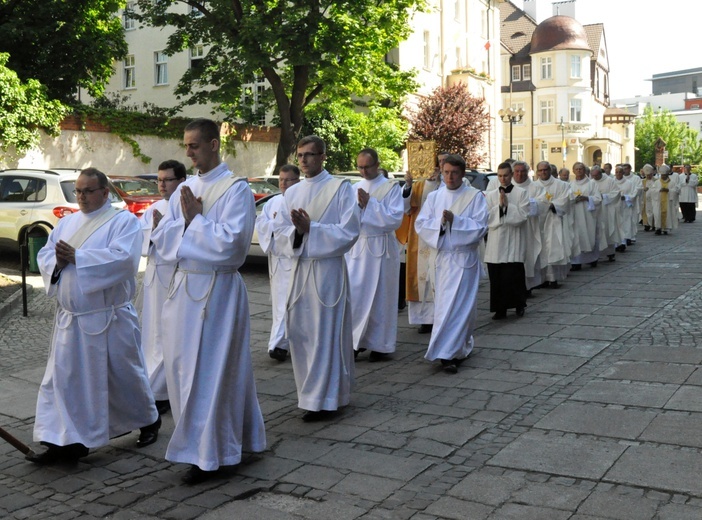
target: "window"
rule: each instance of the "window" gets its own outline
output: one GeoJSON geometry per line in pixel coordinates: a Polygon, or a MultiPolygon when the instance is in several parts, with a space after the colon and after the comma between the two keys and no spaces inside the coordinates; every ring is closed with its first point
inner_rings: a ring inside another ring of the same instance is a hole
{"type": "Polygon", "coordinates": [[[545,58],[541,58],[541,79],[544,80],[552,79],[552,60],[549,56],[545,58]]]}
{"type": "Polygon", "coordinates": [[[525,81],[530,81],[531,79],[531,65],[529,64],[525,64],[523,65],[522,74],[522,79],[525,81]]]}
{"type": "Polygon", "coordinates": [[[462,66],[461,48],[460,47],[456,47],[455,51],[456,53],[456,68],[461,68],[462,66]]]}
{"type": "Polygon", "coordinates": [[[540,102],[541,117],[541,123],[553,123],[553,116],[554,104],[553,100],[546,100],[540,102]]]}
{"type": "Polygon", "coordinates": [[[461,5],[461,0],[455,0],[454,5],[454,20],[456,21],[460,21],[461,5]]]}
{"type": "Polygon", "coordinates": [[[694,110],[698,110],[700,107],[700,105],[698,104],[691,104],[691,109],[694,110]]]}
{"type": "MultiPolygon", "coordinates": [[[[512,103],[511,107],[512,107],[513,110],[518,111],[521,109],[524,114],[524,103],[519,102],[521,103],[512,103]]],[[[515,121],[514,124],[516,126],[522,126],[525,124],[524,121],[524,117],[522,117],[522,119],[518,121],[515,121]]]]}
{"type": "Polygon", "coordinates": [[[571,78],[582,78],[581,67],[581,60],[580,56],[571,56],[571,70],[570,74],[571,78]]]}
{"type": "Polygon", "coordinates": [[[548,143],[544,141],[543,141],[540,146],[540,161],[547,161],[549,160],[548,153],[548,143]]]}
{"type": "Polygon", "coordinates": [[[155,85],[168,85],[168,57],[165,53],[161,51],[154,52],[155,62],[155,85]]]}
{"type": "Polygon", "coordinates": [[[24,177],[16,177],[8,176],[1,179],[2,185],[0,196],[0,202],[40,202],[46,199],[46,181],[43,179],[24,177]]]}
{"type": "Polygon", "coordinates": [[[135,59],[134,55],[127,55],[124,60],[124,70],[123,74],[124,80],[124,88],[129,89],[136,88],[135,67],[135,59]]]}
{"type": "Polygon", "coordinates": [[[525,149],[524,144],[513,144],[512,147],[511,154],[511,158],[515,159],[516,160],[521,161],[525,160],[525,149]]]}
{"type": "Polygon", "coordinates": [[[427,71],[431,69],[431,46],[430,31],[423,31],[423,40],[424,62],[424,67],[427,71]]]}
{"type": "Polygon", "coordinates": [[[488,11],[484,10],[481,10],[481,37],[486,40],[488,39],[488,26],[489,24],[488,11]]]}
{"type": "Polygon", "coordinates": [[[127,2],[127,3],[123,12],[122,17],[123,22],[123,26],[125,30],[132,30],[136,29],[136,20],[132,16],[133,11],[134,13],[135,7],[135,2],[127,2]]]}
{"type": "Polygon", "coordinates": [[[582,101],[579,99],[570,99],[570,122],[582,122],[582,101]]]}
{"type": "Polygon", "coordinates": [[[520,81],[521,79],[521,67],[518,65],[513,65],[511,68],[512,73],[511,76],[511,80],[514,81],[520,81]]]}
{"type": "Polygon", "coordinates": [[[242,104],[246,106],[248,113],[246,119],[248,123],[262,126],[266,124],[266,107],[264,97],[268,85],[264,76],[260,75],[253,81],[243,85],[243,95],[242,104]]]}
{"type": "Polygon", "coordinates": [[[204,45],[196,45],[190,49],[190,69],[197,69],[202,66],[202,64],[204,57],[204,45]]]}

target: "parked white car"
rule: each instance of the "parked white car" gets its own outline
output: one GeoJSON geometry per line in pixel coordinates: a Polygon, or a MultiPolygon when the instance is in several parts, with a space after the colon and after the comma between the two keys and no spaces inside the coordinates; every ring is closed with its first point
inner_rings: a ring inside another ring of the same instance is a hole
{"type": "MultiPolygon", "coordinates": [[[[80,210],[74,192],[76,180],[81,170],[76,169],[60,169],[44,170],[22,169],[0,170],[0,246],[18,248],[25,240],[29,230],[32,237],[46,237],[62,217],[80,210]]],[[[126,208],[126,204],[110,182],[109,186],[110,200],[115,207],[126,208]]]]}

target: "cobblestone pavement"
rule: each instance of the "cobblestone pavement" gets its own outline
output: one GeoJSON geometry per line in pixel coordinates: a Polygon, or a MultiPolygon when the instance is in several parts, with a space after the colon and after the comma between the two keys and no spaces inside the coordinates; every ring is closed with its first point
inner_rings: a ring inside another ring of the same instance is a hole
{"type": "MultiPolygon", "coordinates": [[[[167,414],[158,443],[143,449],[135,449],[136,433],[117,439],[73,466],[36,467],[7,444],[0,443],[0,518],[302,519],[562,519],[681,520],[702,518],[702,349],[699,318],[702,314],[702,223],[683,225],[669,237],[639,232],[638,243],[617,256],[618,261],[572,273],[561,289],[536,291],[523,319],[489,320],[487,285],[481,287],[475,352],[455,376],[446,374],[422,358],[429,338],[408,325],[405,310],[400,315],[398,350],[392,362],[370,363],[362,353],[357,362],[357,384],[351,403],[335,421],[305,424],[300,420],[290,362],[276,363],[266,353],[270,314],[267,274],[263,265],[247,267],[243,272],[251,298],[252,347],[258,392],[267,425],[268,448],[263,454],[251,454],[237,467],[227,468],[218,479],[193,487],[181,486],[180,477],[186,468],[163,460],[173,423],[167,414]]],[[[53,306],[39,288],[31,293],[28,318],[17,305],[0,321],[0,425],[24,441],[30,441],[37,388],[42,376],[50,338],[53,306]]],[[[2,274],[15,274],[0,261],[2,274]]]]}

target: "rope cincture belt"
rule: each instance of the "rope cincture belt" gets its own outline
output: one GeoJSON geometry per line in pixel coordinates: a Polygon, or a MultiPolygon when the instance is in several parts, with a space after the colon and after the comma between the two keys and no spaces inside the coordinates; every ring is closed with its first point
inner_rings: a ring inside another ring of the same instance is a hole
{"type": "Polygon", "coordinates": [[[201,314],[201,319],[205,319],[209,299],[216,279],[219,274],[231,274],[238,273],[238,268],[230,268],[219,270],[200,270],[184,269],[179,266],[177,266],[171,279],[167,298],[171,300],[175,293],[175,285],[174,285],[176,274],[180,272],[184,274],[184,279],[182,283],[184,283],[187,296],[194,302],[200,302],[204,300],[207,300],[201,314]],[[194,298],[190,293],[188,286],[188,274],[198,274],[209,275],[211,276],[209,285],[204,295],[200,298],[194,298]]]}
{"type": "Polygon", "coordinates": [[[131,301],[128,301],[123,303],[100,309],[81,312],[71,312],[62,307],[59,307],[59,311],[70,316],[72,318],[63,326],[57,323],[57,327],[63,330],[67,328],[72,322],[74,317],[78,317],[96,314],[110,311],[110,315],[104,328],[97,332],[90,332],[86,331],[79,325],[83,333],[92,336],[96,336],[105,333],[113,321],[116,320],[115,311],[118,309],[131,305],[131,301]]]}

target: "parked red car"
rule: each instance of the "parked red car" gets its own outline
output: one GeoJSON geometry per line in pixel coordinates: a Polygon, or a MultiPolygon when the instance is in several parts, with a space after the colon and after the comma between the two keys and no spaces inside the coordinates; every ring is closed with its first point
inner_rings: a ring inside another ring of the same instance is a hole
{"type": "Polygon", "coordinates": [[[150,181],[135,177],[127,176],[112,176],[108,176],[112,182],[128,207],[129,211],[140,217],[149,206],[162,198],[158,189],[158,185],[150,181]]]}

